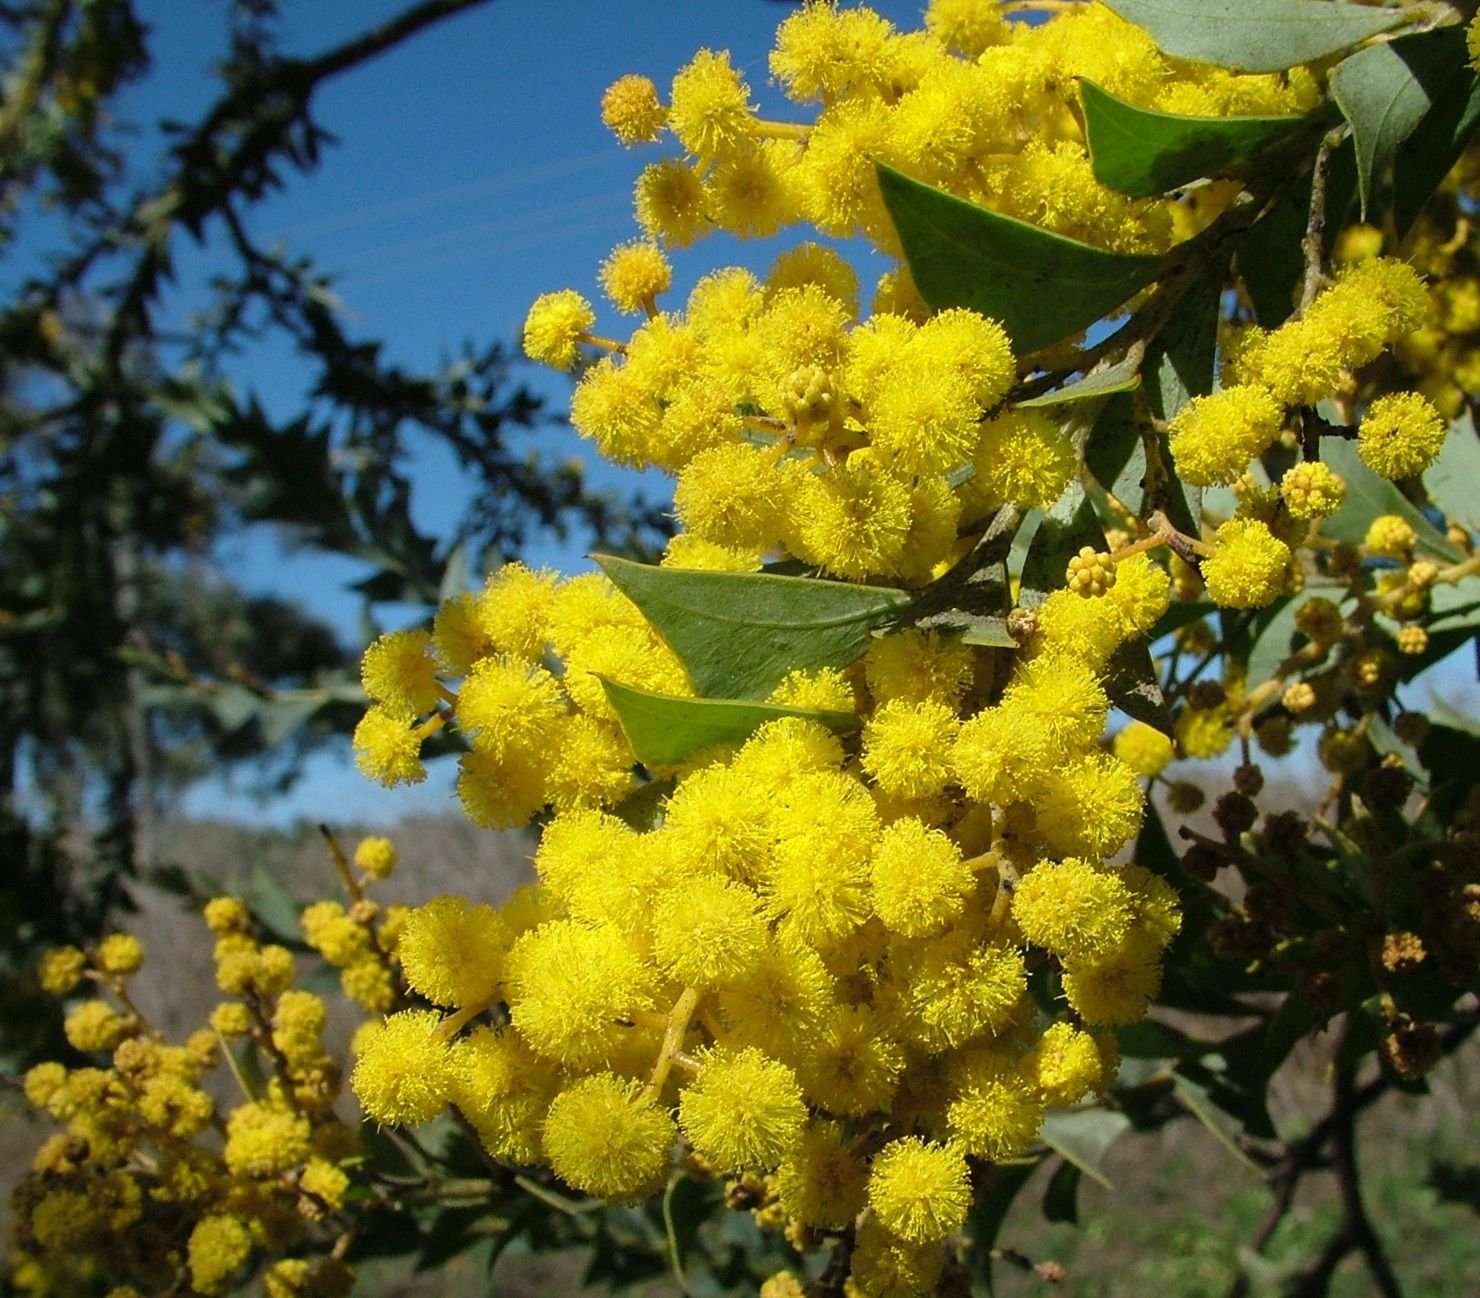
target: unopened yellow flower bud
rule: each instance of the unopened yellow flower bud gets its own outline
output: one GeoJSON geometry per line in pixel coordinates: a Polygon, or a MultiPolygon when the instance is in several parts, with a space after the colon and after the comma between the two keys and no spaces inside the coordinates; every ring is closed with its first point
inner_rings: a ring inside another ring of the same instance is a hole
{"type": "Polygon", "coordinates": [[[1339,509],[1345,497],[1346,489],[1345,481],[1321,461],[1306,461],[1292,466],[1284,475],[1280,483],[1281,494],[1291,515],[1300,519],[1311,519],[1329,516],[1339,509]]]}
{"type": "Polygon", "coordinates": [[[658,139],[666,123],[667,110],[661,102],[656,85],[648,77],[630,74],[620,78],[607,89],[601,103],[601,120],[617,137],[622,144],[629,146],[658,139]]]}
{"type": "Polygon", "coordinates": [[[1085,597],[1101,596],[1116,584],[1116,564],[1110,554],[1098,552],[1091,546],[1085,546],[1069,561],[1066,577],[1069,589],[1085,597]]]}

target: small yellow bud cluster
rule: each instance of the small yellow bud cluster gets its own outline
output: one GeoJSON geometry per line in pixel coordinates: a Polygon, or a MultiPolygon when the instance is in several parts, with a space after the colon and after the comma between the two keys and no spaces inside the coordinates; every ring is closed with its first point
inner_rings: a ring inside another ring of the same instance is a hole
{"type": "Polygon", "coordinates": [[[1069,560],[1066,577],[1068,589],[1084,596],[1104,595],[1115,584],[1116,576],[1115,562],[1110,554],[1097,552],[1092,546],[1085,546],[1069,560]]]}
{"type": "Polygon", "coordinates": [[[1293,517],[1304,520],[1326,517],[1334,513],[1340,508],[1346,493],[1346,485],[1343,479],[1319,460],[1296,464],[1286,471],[1280,483],[1280,490],[1286,506],[1293,517]]]}

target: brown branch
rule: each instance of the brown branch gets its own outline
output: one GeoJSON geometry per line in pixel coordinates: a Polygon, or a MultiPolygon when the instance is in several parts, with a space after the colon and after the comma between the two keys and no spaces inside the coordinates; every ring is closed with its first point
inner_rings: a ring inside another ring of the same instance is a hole
{"type": "Polygon", "coordinates": [[[1326,187],[1334,152],[1345,137],[1347,128],[1343,126],[1328,131],[1322,139],[1316,155],[1311,178],[1311,195],[1302,247],[1305,264],[1305,273],[1299,310],[1305,313],[1329,278],[1326,268],[1325,243],[1326,209],[1326,187]]]}
{"type": "Polygon", "coordinates": [[[1402,1298],[1402,1290],[1363,1201],[1356,1147],[1355,1064],[1337,1064],[1334,1082],[1336,1102],[1333,1114],[1337,1119],[1333,1126],[1333,1161],[1345,1219],[1345,1231],[1363,1255],[1382,1298],[1402,1298]]]}
{"type": "MultiPolygon", "coordinates": [[[[1393,1088],[1396,1078],[1384,1072],[1361,1086],[1355,1085],[1355,1065],[1338,1065],[1333,1078],[1332,1108],[1304,1137],[1290,1144],[1266,1177],[1275,1198],[1250,1241],[1251,1252],[1261,1255],[1292,1206],[1299,1183],[1308,1172],[1330,1167],[1335,1171],[1342,1200],[1343,1221],[1309,1265],[1291,1279],[1286,1298],[1318,1298],[1326,1293],[1337,1265],[1354,1250],[1361,1250],[1383,1298],[1401,1298],[1401,1289],[1362,1202],[1356,1157],[1356,1118],[1393,1088]],[[1329,1162],[1323,1154],[1328,1143],[1333,1147],[1329,1162]]],[[[1480,1014],[1469,1014],[1440,1036],[1440,1056],[1452,1055],[1480,1025],[1480,1014]]],[[[1226,1298],[1248,1298],[1252,1280],[1242,1267],[1226,1292],[1226,1298]]]]}

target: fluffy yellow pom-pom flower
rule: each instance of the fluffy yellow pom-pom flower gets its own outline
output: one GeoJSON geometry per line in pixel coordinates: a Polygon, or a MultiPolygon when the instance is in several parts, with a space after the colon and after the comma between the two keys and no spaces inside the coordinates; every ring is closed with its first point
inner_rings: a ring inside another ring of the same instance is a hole
{"type": "Polygon", "coordinates": [[[1183,481],[1202,486],[1231,483],[1243,473],[1252,459],[1267,448],[1280,431],[1283,410],[1264,387],[1240,383],[1210,395],[1196,397],[1173,418],[1170,427],[1170,447],[1183,481]]]}
{"type": "Polygon", "coordinates": [[[187,1256],[192,1288],[201,1295],[213,1295],[222,1291],[236,1271],[246,1260],[251,1250],[251,1238],[245,1225],[237,1217],[223,1214],[213,1214],[200,1219],[191,1232],[187,1247],[187,1256]]]}
{"type": "Polygon", "coordinates": [[[887,927],[906,936],[924,936],[940,930],[964,909],[966,899],[975,885],[975,876],[962,858],[959,848],[942,831],[929,829],[918,819],[908,816],[886,827],[874,849],[870,870],[874,910],[887,927]]]}
{"type": "Polygon", "coordinates": [[[1013,915],[1029,941],[1065,958],[1089,961],[1113,952],[1128,932],[1132,918],[1130,892],[1118,875],[1075,857],[1058,862],[1041,862],[1021,878],[1013,897],[1013,915]]]}
{"type": "Polygon", "coordinates": [[[389,711],[417,715],[429,712],[436,704],[438,697],[436,665],[430,653],[430,636],[421,629],[411,629],[382,635],[365,650],[361,665],[362,683],[371,700],[389,711]]]}
{"type": "Polygon", "coordinates": [[[666,123],[667,110],[661,102],[656,85],[646,76],[631,74],[620,77],[603,95],[601,106],[602,121],[617,137],[622,144],[629,146],[658,139],[666,123]]]}
{"type": "Polygon", "coordinates": [[[572,1187],[610,1201],[645,1197],[659,1187],[667,1170],[670,1152],[677,1134],[673,1119],[644,1090],[641,1083],[604,1073],[584,1078],[558,1094],[551,1105],[543,1129],[544,1152],[553,1170],[572,1187]]]}
{"type": "Polygon", "coordinates": [[[1117,734],[1113,743],[1113,754],[1139,776],[1152,777],[1160,774],[1174,757],[1174,748],[1171,738],[1144,722],[1132,721],[1117,734]]]}
{"type": "Polygon", "coordinates": [[[807,1114],[801,1089],[791,1069],[753,1047],[736,1050],[717,1048],[701,1057],[699,1074],[681,1094],[679,1124],[697,1152],[721,1169],[766,1171],[775,1167],[797,1144],[807,1114]]]}
{"type": "Polygon", "coordinates": [[[1233,519],[1221,525],[1215,535],[1217,549],[1213,555],[1203,561],[1201,569],[1208,595],[1220,607],[1250,609],[1267,606],[1285,590],[1292,557],[1289,547],[1275,536],[1265,524],[1252,519],[1233,519]]]}
{"type": "Polygon", "coordinates": [[[886,792],[905,797],[926,797],[941,791],[950,777],[949,752],[959,726],[954,711],[943,703],[928,699],[918,704],[900,698],[882,704],[864,726],[862,765],[878,786],[886,792]]]}
{"type": "Polygon", "coordinates": [[[393,1015],[378,1024],[369,1025],[357,1037],[358,1057],[351,1079],[352,1088],[367,1114],[379,1123],[412,1126],[438,1116],[448,1101],[456,1077],[452,1056],[446,1047],[433,1038],[441,1017],[432,1010],[406,1010],[393,1015]]]}
{"type": "Polygon", "coordinates": [[[1446,427],[1442,416],[1426,398],[1415,392],[1403,392],[1380,397],[1373,401],[1359,427],[1357,452],[1370,469],[1384,477],[1396,480],[1422,472],[1436,457],[1445,440],[1446,427]]]}
{"type": "Polygon", "coordinates": [[[403,783],[418,783],[425,779],[426,771],[420,759],[421,735],[404,717],[373,706],[356,726],[352,739],[356,765],[367,777],[387,786],[403,783]]]}
{"type": "Polygon", "coordinates": [[[491,1003],[501,979],[510,934],[498,914],[486,904],[473,904],[458,896],[440,896],[413,911],[406,922],[397,951],[410,986],[435,1004],[455,1008],[491,1003]]]}
{"type": "Polygon", "coordinates": [[[689,152],[700,159],[707,160],[731,155],[754,136],[754,121],[746,85],[731,65],[728,51],[701,50],[673,79],[668,125],[689,152]]]}
{"type": "Polygon", "coordinates": [[[126,976],[137,972],[142,965],[144,957],[143,946],[137,937],[126,933],[114,933],[105,937],[99,945],[96,960],[99,969],[108,974],[119,976],[126,976]]]}
{"type": "Polygon", "coordinates": [[[655,299],[671,286],[672,266],[655,243],[647,241],[636,241],[616,247],[602,266],[599,274],[603,290],[619,311],[631,313],[655,309],[655,299]]]}
{"type": "Polygon", "coordinates": [[[523,348],[530,358],[559,370],[569,370],[576,364],[579,340],[595,323],[595,313],[587,299],[574,290],[562,290],[540,296],[532,305],[526,319],[523,332],[523,348]]]}
{"type": "Polygon", "coordinates": [[[963,1223],[972,1198],[966,1160],[958,1146],[930,1144],[912,1135],[889,1143],[872,1161],[867,1190],[869,1203],[883,1225],[892,1233],[911,1243],[926,1243],[944,1238],[963,1223]]]}

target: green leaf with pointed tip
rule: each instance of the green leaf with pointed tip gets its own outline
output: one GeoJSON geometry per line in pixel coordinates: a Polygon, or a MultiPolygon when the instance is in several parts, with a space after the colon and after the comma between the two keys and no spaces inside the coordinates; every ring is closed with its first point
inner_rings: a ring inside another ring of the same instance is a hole
{"type": "Polygon", "coordinates": [[[1160,258],[1111,252],[1048,232],[1036,226],[996,213],[879,164],[877,168],[882,194],[898,232],[911,273],[922,295],[933,308],[967,307],[1001,322],[1019,355],[1026,354],[1078,332],[1111,313],[1155,277],[1162,263],[1160,258]]]}
{"type": "Polygon", "coordinates": [[[1134,390],[1142,384],[1137,361],[1132,357],[1113,366],[1086,375],[1082,378],[1063,387],[1033,398],[1013,403],[1017,408],[1055,406],[1109,396],[1134,390]]]}
{"type": "Polygon", "coordinates": [[[1321,442],[1321,459],[1346,481],[1346,496],[1342,507],[1322,524],[1322,533],[1332,539],[1361,543],[1373,519],[1381,515],[1396,514],[1407,520],[1417,532],[1419,548],[1450,563],[1460,562],[1465,557],[1392,483],[1373,472],[1360,459],[1355,441],[1327,436],[1321,442]]]}
{"type": "Polygon", "coordinates": [[[1394,163],[1393,216],[1399,238],[1404,237],[1432,195],[1466,150],[1480,125],[1480,79],[1470,67],[1463,67],[1444,88],[1423,120],[1399,148],[1394,163]]]}
{"type": "Polygon", "coordinates": [[[868,647],[871,629],[889,620],[912,602],[909,593],[893,589],[762,573],[734,573],[663,568],[599,554],[594,558],[614,584],[635,604],[682,661],[699,693],[713,698],[764,698],[790,671],[843,666],[857,659],[868,647]]]}
{"type": "Polygon", "coordinates": [[[1291,134],[1307,122],[1299,116],[1181,116],[1146,109],[1121,100],[1086,78],[1079,83],[1093,173],[1103,184],[1133,197],[1149,197],[1165,193],[1195,180],[1220,174],[1291,134]]]}
{"type": "Polygon", "coordinates": [[[1078,1192],[1082,1177],[1080,1169],[1068,1160],[1060,1159],[1059,1165],[1052,1175],[1042,1201],[1042,1212],[1046,1221],[1078,1225],[1078,1192]]]}
{"type": "Polygon", "coordinates": [[[275,937],[291,942],[301,940],[300,919],[301,907],[271,871],[260,861],[254,865],[251,875],[246,900],[253,917],[275,937]]]}
{"type": "Polygon", "coordinates": [[[1105,1188],[1114,1188],[1100,1166],[1106,1150],[1132,1126],[1130,1120],[1122,1113],[1091,1106],[1083,1108],[1051,1112],[1044,1122],[1039,1134],[1047,1145],[1071,1164],[1105,1188]]]}
{"type": "Polygon", "coordinates": [[[1364,49],[1343,60],[1331,73],[1330,92],[1351,126],[1355,144],[1362,218],[1366,219],[1376,186],[1392,166],[1400,145],[1417,128],[1466,61],[1464,29],[1451,27],[1409,35],[1364,49]]]}
{"type": "Polygon", "coordinates": [[[1394,27],[1404,20],[1403,12],[1393,9],[1378,9],[1332,0],[1106,0],[1107,7],[1147,32],[1164,52],[1178,58],[1249,72],[1275,72],[1328,56],[1394,27]]]}
{"type": "Polygon", "coordinates": [[[732,699],[686,698],[657,694],[601,678],[606,694],[638,759],[649,767],[671,765],[708,746],[741,743],[762,724],[783,717],[799,717],[821,722],[837,732],[856,729],[860,723],[857,714],[803,709],[773,704],[732,699]]]}

